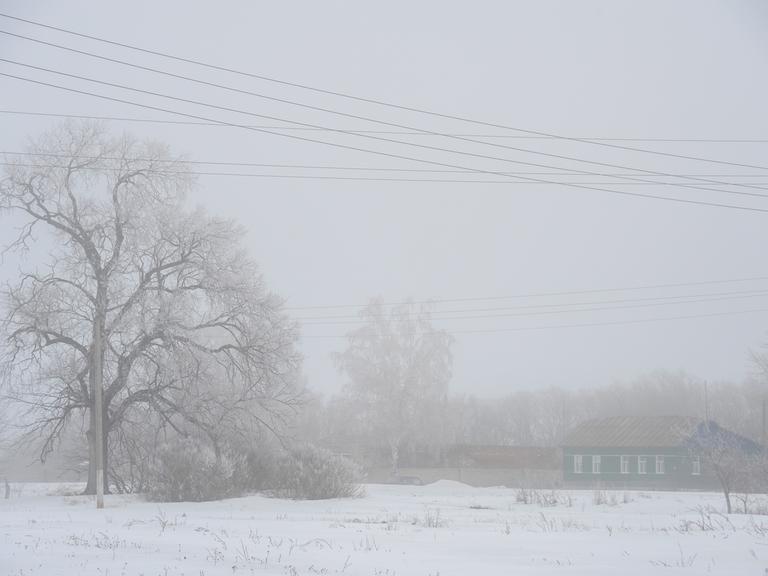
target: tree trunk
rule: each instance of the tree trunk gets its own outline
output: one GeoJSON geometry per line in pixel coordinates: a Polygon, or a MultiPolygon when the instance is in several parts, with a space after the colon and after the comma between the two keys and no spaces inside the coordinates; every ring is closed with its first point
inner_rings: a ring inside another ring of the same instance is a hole
{"type": "Polygon", "coordinates": [[[726,502],[727,511],[727,515],[732,513],[732,508],[730,491],[726,490],[724,490],[724,494],[726,502]]]}

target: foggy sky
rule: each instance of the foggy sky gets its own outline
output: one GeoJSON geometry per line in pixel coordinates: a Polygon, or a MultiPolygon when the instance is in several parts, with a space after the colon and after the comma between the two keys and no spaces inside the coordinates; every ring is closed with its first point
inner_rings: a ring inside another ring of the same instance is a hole
{"type": "MultiPolygon", "coordinates": [[[[768,138],[768,10],[764,2],[543,2],[233,3],[136,1],[127,3],[0,1],[1,11],[92,34],[289,81],[522,128],[579,137],[685,138],[768,138]]],[[[193,200],[215,214],[238,219],[248,229],[247,244],[273,290],[287,297],[289,307],[366,303],[374,295],[388,301],[466,298],[768,276],[764,252],[768,235],[768,214],[626,197],[562,186],[297,180],[201,176],[193,200]]],[[[709,380],[742,378],[750,369],[747,352],[767,339],[768,313],[595,327],[538,329],[547,326],[608,322],[768,308],[768,297],[608,311],[435,322],[438,327],[456,331],[532,327],[532,331],[456,334],[453,391],[489,396],[540,386],[591,386],[629,379],[654,369],[686,370],[709,380]]],[[[163,140],[195,160],[429,169],[426,165],[229,128],[113,122],[111,129],[163,140]]],[[[189,84],[0,36],[1,57],[255,112],[348,129],[383,130],[379,126],[189,84]]],[[[369,105],[154,58],[0,19],[0,28],[211,81],[378,119],[454,133],[490,133],[493,129],[369,105]]],[[[0,109],[170,119],[180,118],[0,78],[0,109]]],[[[659,171],[706,174],[759,174],[762,170],[659,157],[569,142],[497,138],[505,144],[659,171]]],[[[329,355],[345,345],[341,337],[352,325],[306,326],[301,343],[308,386],[327,393],[342,383],[329,355]]],[[[768,287],[765,281],[718,286],[436,305],[441,310],[711,293],[768,287]]],[[[633,146],[768,167],[768,144],[629,142],[633,146]]],[[[275,122],[132,94],[0,63],[0,70],[238,123],[271,125],[275,122]]],[[[486,170],[536,171],[532,168],[337,135],[309,133],[311,137],[486,170]]],[[[53,119],[0,114],[0,149],[20,151],[28,139],[51,126],[53,119]]],[[[615,170],[426,136],[413,136],[412,141],[520,160],[600,172],[615,170]]],[[[768,201],[665,187],[627,186],[620,189],[768,208],[768,201]]],[[[6,242],[13,219],[3,215],[0,239],[6,242]]],[[[3,279],[13,278],[17,268],[7,261],[0,271],[3,279]]],[[[311,311],[316,315],[355,313],[348,309],[311,311]]],[[[583,181],[606,181],[589,175],[583,181]]]]}

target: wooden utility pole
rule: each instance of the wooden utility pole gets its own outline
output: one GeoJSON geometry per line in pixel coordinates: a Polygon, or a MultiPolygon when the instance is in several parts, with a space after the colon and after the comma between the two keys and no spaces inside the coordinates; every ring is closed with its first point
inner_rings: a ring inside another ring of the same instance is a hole
{"type": "Polygon", "coordinates": [[[566,427],[566,412],[565,399],[561,399],[561,422],[558,440],[561,446],[565,438],[566,427]]]}
{"type": "Polygon", "coordinates": [[[704,391],[705,413],[705,418],[707,422],[708,427],[709,426],[710,414],[709,410],[708,387],[707,381],[704,381],[704,391]]]}
{"type": "Polygon", "coordinates": [[[93,353],[94,387],[94,402],[95,436],[94,441],[95,445],[96,477],[96,506],[99,510],[104,507],[104,460],[103,425],[103,376],[102,325],[100,314],[97,312],[95,321],[93,353]]]}

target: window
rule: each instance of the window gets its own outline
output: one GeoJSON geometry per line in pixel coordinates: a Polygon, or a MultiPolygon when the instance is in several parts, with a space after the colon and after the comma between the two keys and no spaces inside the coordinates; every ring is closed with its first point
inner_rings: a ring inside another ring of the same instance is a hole
{"type": "Polygon", "coordinates": [[[638,474],[646,474],[647,472],[647,457],[643,456],[639,456],[641,457],[638,457],[638,474]]]}
{"type": "Polygon", "coordinates": [[[701,473],[701,465],[700,458],[695,456],[692,460],[692,475],[700,475],[701,473]]]}
{"type": "Polygon", "coordinates": [[[656,456],[656,460],[655,458],[656,464],[656,474],[664,474],[665,472],[665,464],[664,457],[662,456],[656,456]]]}
{"type": "Polygon", "coordinates": [[[592,473],[595,474],[600,474],[601,458],[601,456],[597,455],[593,455],[592,460],[592,473]]]}
{"type": "Polygon", "coordinates": [[[620,458],[620,470],[621,474],[629,474],[629,456],[623,455],[620,458]]]}
{"type": "Polygon", "coordinates": [[[573,472],[578,474],[582,473],[582,455],[574,455],[573,458],[573,472]]]}

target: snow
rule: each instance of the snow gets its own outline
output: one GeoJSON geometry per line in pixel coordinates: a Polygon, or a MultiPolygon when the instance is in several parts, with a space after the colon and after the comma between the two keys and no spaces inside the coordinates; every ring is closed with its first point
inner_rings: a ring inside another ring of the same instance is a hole
{"type": "Polygon", "coordinates": [[[657,492],[606,492],[606,504],[596,504],[594,491],[541,491],[551,505],[519,503],[517,490],[502,488],[474,488],[455,482],[439,482],[425,486],[367,485],[365,497],[345,500],[293,501],[256,496],[206,503],[151,504],[136,496],[107,496],[105,510],[96,510],[92,498],[75,495],[79,485],[16,485],[11,500],[0,500],[0,573],[4,576],[92,575],[201,576],[220,574],[422,576],[529,574],[608,575],[687,574],[760,575],[768,565],[768,517],[709,513],[707,507],[723,509],[722,495],[711,493],[657,492]]]}
{"type": "Polygon", "coordinates": [[[434,491],[436,489],[443,489],[447,490],[456,489],[463,489],[470,488],[470,486],[466,484],[452,480],[443,479],[427,484],[431,489],[430,491],[434,491]]]}

